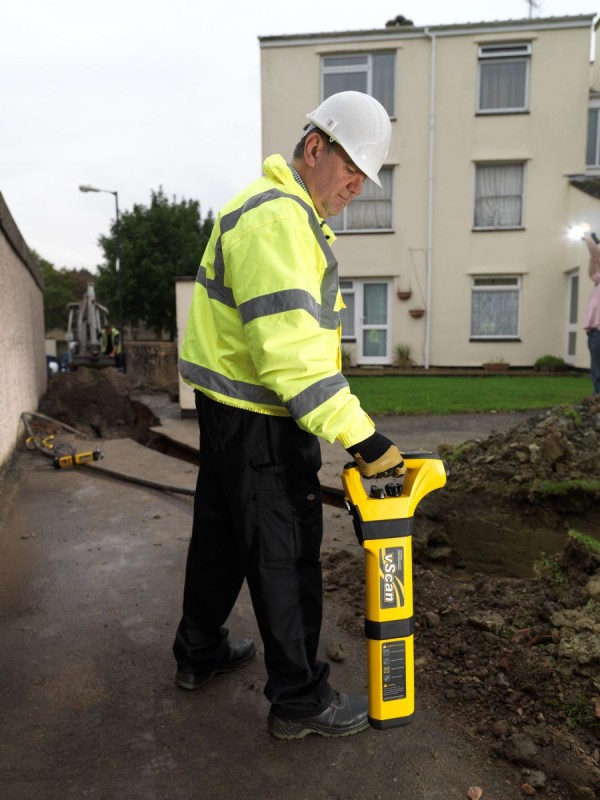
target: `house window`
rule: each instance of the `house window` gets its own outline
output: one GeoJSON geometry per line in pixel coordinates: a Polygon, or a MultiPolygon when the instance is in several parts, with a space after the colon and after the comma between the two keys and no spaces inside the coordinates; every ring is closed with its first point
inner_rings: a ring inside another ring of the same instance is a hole
{"type": "Polygon", "coordinates": [[[331,56],[324,56],[321,63],[322,81],[322,98],[325,99],[332,95],[341,91],[353,90],[369,94],[379,100],[391,117],[394,116],[395,76],[395,53],[383,52],[374,53],[350,54],[331,56]]]}
{"type": "Polygon", "coordinates": [[[518,326],[521,282],[518,276],[482,276],[473,278],[472,289],[471,316],[471,339],[495,339],[518,338],[519,333],[518,326]]]}
{"type": "Polygon", "coordinates": [[[478,113],[505,113],[526,111],[528,107],[529,79],[531,44],[496,44],[479,46],[478,102],[477,107],[478,113]]]}
{"type": "Polygon", "coordinates": [[[354,281],[348,281],[340,280],[340,287],[343,301],[346,307],[341,310],[341,316],[342,338],[346,340],[354,340],[356,336],[356,325],[355,321],[356,311],[356,294],[354,281]]]}
{"type": "Polygon", "coordinates": [[[597,100],[590,105],[588,112],[587,144],[586,147],[586,166],[593,168],[600,168],[600,101],[597,100]]]}
{"type": "Polygon", "coordinates": [[[522,227],[523,221],[523,206],[524,164],[494,164],[490,165],[476,165],[474,228],[479,229],[498,229],[522,227]]]}
{"type": "Polygon", "coordinates": [[[378,175],[383,186],[379,187],[372,181],[366,179],[360,195],[351,202],[340,214],[328,218],[328,223],[335,232],[355,232],[392,230],[392,205],[393,167],[384,167],[378,175]]]}

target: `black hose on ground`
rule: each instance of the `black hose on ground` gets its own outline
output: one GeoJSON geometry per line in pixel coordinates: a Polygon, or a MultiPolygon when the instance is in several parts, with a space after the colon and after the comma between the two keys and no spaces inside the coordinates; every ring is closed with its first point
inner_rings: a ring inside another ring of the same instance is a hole
{"type": "Polygon", "coordinates": [[[104,467],[100,467],[95,464],[81,464],[80,467],[86,467],[96,472],[124,481],[170,493],[176,493],[191,496],[195,496],[195,490],[181,487],[176,487],[151,481],[117,472],[104,467]]]}
{"type": "MultiPolygon", "coordinates": [[[[58,425],[71,432],[81,436],[81,432],[70,426],[60,421],[36,412],[23,412],[21,416],[23,423],[28,435],[26,442],[27,449],[32,449],[29,445],[31,444],[45,456],[54,459],[61,448],[49,447],[43,443],[48,437],[44,439],[34,433],[31,426],[30,417],[37,417],[54,424],[58,425]]],[[[112,478],[166,492],[182,494],[194,497],[195,490],[163,484],[128,475],[89,463],[81,463],[79,467],[87,467],[94,471],[112,478]]],[[[71,454],[75,451],[71,445],[67,445],[71,454]]],[[[66,453],[63,448],[61,455],[66,453]]]]}

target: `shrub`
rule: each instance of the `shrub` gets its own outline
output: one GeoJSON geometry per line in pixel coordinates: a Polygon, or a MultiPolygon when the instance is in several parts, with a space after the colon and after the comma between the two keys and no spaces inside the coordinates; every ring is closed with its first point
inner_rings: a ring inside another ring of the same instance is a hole
{"type": "Polygon", "coordinates": [[[404,364],[410,361],[410,355],[411,349],[409,344],[405,343],[401,343],[396,345],[395,344],[395,349],[396,359],[399,364],[404,364]]]}
{"type": "Polygon", "coordinates": [[[535,366],[562,366],[566,364],[563,358],[551,355],[544,355],[536,360],[535,366]]]}

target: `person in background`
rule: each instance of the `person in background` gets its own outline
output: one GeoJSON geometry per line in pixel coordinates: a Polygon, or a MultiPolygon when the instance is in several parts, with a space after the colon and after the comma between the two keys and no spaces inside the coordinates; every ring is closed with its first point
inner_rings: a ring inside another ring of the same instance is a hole
{"type": "Polygon", "coordinates": [[[115,365],[118,369],[122,369],[122,351],[120,334],[118,329],[114,328],[108,321],[103,328],[102,333],[102,352],[103,354],[115,359],[115,365]]]}
{"type": "Polygon", "coordinates": [[[192,534],[187,558],[182,614],[173,646],[177,666],[176,685],[194,691],[217,674],[231,672],[251,662],[257,650],[252,639],[231,639],[225,625],[243,584],[247,582],[262,641],[268,679],[264,691],[271,704],[266,729],[278,739],[299,739],[311,733],[337,737],[356,733],[368,727],[367,697],[334,691],[328,680],[330,666],[317,658],[322,616],[322,579],[320,553],[323,531],[321,487],[317,476],[322,462],[318,437],[341,443],[366,477],[400,476],[405,470],[399,449],[376,429],[341,373],[340,311],[343,307],[336,260],[330,246],[335,238],[325,219],[340,213],[359,194],[367,178],[380,185],[378,173],[387,154],[391,133],[390,117],[376,99],[352,90],[329,97],[312,113],[289,163],[280,155],[270,155],[263,164],[263,176],[237,195],[219,214],[196,278],[179,365],[181,375],[195,390],[201,445],[192,534]]]}
{"type": "Polygon", "coordinates": [[[595,286],[589,298],[586,308],[584,320],[584,327],[587,333],[591,364],[591,377],[594,394],[600,394],[600,249],[597,236],[587,229],[583,235],[583,239],[587,246],[590,256],[588,271],[589,276],[595,286]]]}

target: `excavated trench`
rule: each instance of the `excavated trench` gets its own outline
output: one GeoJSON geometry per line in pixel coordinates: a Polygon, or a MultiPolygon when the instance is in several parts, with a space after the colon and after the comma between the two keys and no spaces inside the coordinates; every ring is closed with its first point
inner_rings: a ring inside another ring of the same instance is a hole
{"type": "MultiPolygon", "coordinates": [[[[600,413],[594,405],[591,413],[562,409],[541,413],[506,434],[496,434],[483,441],[466,442],[457,449],[439,453],[450,463],[451,477],[444,491],[424,500],[417,511],[415,559],[431,567],[441,566],[499,576],[531,577],[537,560],[559,553],[565,546],[569,529],[575,528],[597,538],[600,530],[600,517],[594,511],[597,492],[574,487],[570,494],[561,496],[539,490],[540,481],[560,482],[568,479],[600,476],[600,413]],[[579,426],[586,429],[573,439],[578,415],[579,426]],[[537,492],[526,492],[529,485],[539,487],[537,492]]],[[[80,369],[75,372],[51,377],[48,390],[40,404],[41,412],[90,436],[107,439],[128,437],[157,451],[193,464],[197,464],[197,450],[159,434],[155,429],[161,422],[155,412],[173,414],[173,405],[158,394],[133,399],[125,376],[113,370],[80,369]]],[[[324,503],[346,510],[342,488],[322,485],[324,503]]]]}
{"type": "Polygon", "coordinates": [[[458,561],[469,573],[478,572],[486,574],[516,577],[532,577],[534,573],[534,565],[542,556],[550,556],[560,552],[564,549],[567,539],[566,531],[521,522],[513,516],[509,518],[498,513],[485,517],[470,518],[466,509],[465,519],[456,521],[450,528],[449,537],[458,561]]]}
{"type": "MultiPolygon", "coordinates": [[[[424,501],[425,515],[417,514],[415,558],[431,566],[452,566],[454,570],[509,577],[533,577],[538,560],[563,552],[567,541],[570,524],[596,537],[600,528],[600,520],[582,511],[580,517],[565,516],[542,508],[534,509],[531,503],[524,502],[527,512],[497,502],[496,498],[482,506],[481,500],[474,504],[453,497],[451,502],[441,493],[435,514],[427,513],[428,503],[424,501]]],[[[197,450],[149,429],[138,435],[137,441],[159,452],[195,465],[198,459],[197,450]]],[[[328,505],[346,511],[343,489],[322,483],[323,502],[328,505]]]]}

